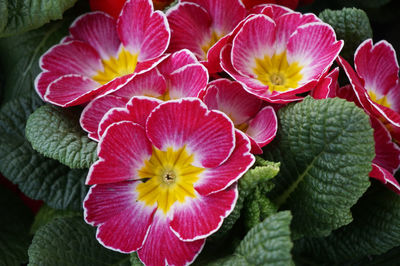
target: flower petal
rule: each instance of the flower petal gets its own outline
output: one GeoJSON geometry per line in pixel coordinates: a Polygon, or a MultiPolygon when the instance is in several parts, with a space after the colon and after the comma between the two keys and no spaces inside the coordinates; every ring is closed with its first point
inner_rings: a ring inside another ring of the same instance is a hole
{"type": "Polygon", "coordinates": [[[99,97],[90,102],[84,109],[81,114],[80,121],[80,125],[85,131],[89,133],[89,137],[97,141],[99,140],[98,130],[100,121],[107,112],[112,108],[125,106],[127,100],[123,98],[111,95],[104,95],[106,96],[99,97]]]}
{"type": "Polygon", "coordinates": [[[246,134],[252,138],[258,145],[261,148],[268,144],[275,138],[278,128],[278,123],[276,115],[274,110],[272,106],[267,106],[258,112],[258,113],[250,122],[246,134]]]}
{"type": "Polygon", "coordinates": [[[96,184],[113,183],[128,180],[133,180],[138,178],[137,170],[143,166],[145,160],[149,159],[152,153],[152,146],[150,142],[147,138],[143,127],[132,122],[124,121],[110,125],[99,142],[98,151],[99,160],[94,163],[90,168],[86,182],[87,185],[96,184]]]}
{"type": "Polygon", "coordinates": [[[120,38],[124,46],[133,54],[139,54],[138,61],[144,61],[156,58],[164,53],[169,43],[170,33],[167,21],[165,15],[159,11],[153,11],[152,1],[148,0],[137,0],[135,1],[128,1],[122,10],[117,22],[117,30],[120,38]]]}
{"type": "Polygon", "coordinates": [[[89,78],[80,75],[74,74],[70,74],[62,76],[50,84],[44,97],[46,101],[58,106],[65,107],[73,106],[82,104],[87,102],[96,97],[96,96],[101,90],[100,84],[96,82],[89,78]]]}
{"type": "Polygon", "coordinates": [[[77,74],[92,78],[98,71],[103,71],[103,66],[101,62],[101,58],[95,49],[88,44],[80,41],[70,41],[72,42],[62,43],[54,46],[43,55],[40,60],[40,67],[44,70],[60,74],[59,76],[66,74],[77,74]]]}
{"type": "Polygon", "coordinates": [[[199,64],[199,61],[198,61],[193,53],[187,49],[183,49],[169,55],[167,59],[166,59],[161,63],[157,66],[158,69],[163,76],[168,75],[177,70],[187,65],[192,64],[199,64]]]}
{"type": "Polygon", "coordinates": [[[114,108],[109,110],[104,116],[99,125],[98,133],[101,138],[106,130],[111,124],[116,123],[122,121],[130,121],[140,125],[144,128],[148,117],[152,110],[163,102],[157,99],[148,97],[140,96],[135,96],[122,108],[114,108]]]}
{"type": "Polygon", "coordinates": [[[339,69],[337,66],[335,69],[325,76],[324,76],[319,80],[317,85],[316,86],[310,93],[311,96],[315,99],[319,99],[334,98],[339,87],[338,83],[339,69]]]}
{"type": "Polygon", "coordinates": [[[179,239],[186,241],[192,241],[205,238],[218,230],[222,224],[225,217],[227,217],[232,211],[236,203],[238,192],[235,184],[233,187],[207,196],[199,196],[193,199],[189,199],[183,204],[174,205],[174,211],[172,219],[170,222],[170,229],[177,235],[179,239]]]}
{"type": "Polygon", "coordinates": [[[400,194],[400,185],[391,173],[382,167],[374,163],[372,163],[372,169],[369,175],[373,178],[377,179],[387,187],[398,194],[400,194]]]}
{"type": "Polygon", "coordinates": [[[52,72],[46,71],[42,72],[36,77],[34,84],[35,82],[35,89],[38,94],[41,98],[43,100],[44,100],[44,96],[46,93],[47,89],[50,84],[51,83],[60,77],[60,74],[52,72]]]}
{"type": "Polygon", "coordinates": [[[177,99],[187,97],[197,97],[201,91],[205,89],[207,85],[208,79],[208,74],[207,70],[203,65],[199,64],[192,64],[183,67],[173,72],[169,77],[169,95],[171,99],[177,99]]]}
{"type": "Polygon", "coordinates": [[[85,14],[76,19],[69,29],[73,39],[83,41],[90,44],[99,54],[102,59],[107,59],[111,57],[117,57],[118,52],[120,44],[120,41],[116,29],[116,23],[115,19],[108,15],[104,13],[100,12],[93,12],[91,13],[85,14]]]}
{"type": "Polygon", "coordinates": [[[98,226],[96,237],[101,244],[110,249],[125,253],[129,253],[137,250],[142,247],[150,228],[156,208],[155,206],[148,206],[137,200],[136,188],[138,181],[127,181],[118,183],[104,184],[92,186],[84,201],[84,212],[86,222],[94,226],[98,226]]]}
{"type": "Polygon", "coordinates": [[[147,135],[155,147],[161,150],[166,150],[167,147],[172,147],[176,150],[185,146],[190,154],[194,154],[195,158],[195,163],[202,167],[215,167],[221,164],[229,157],[233,150],[235,141],[233,124],[224,114],[216,111],[209,111],[205,105],[197,98],[186,98],[178,100],[169,101],[158,106],[150,115],[147,121],[146,128],[147,135]]]}
{"type": "Polygon", "coordinates": [[[137,253],[140,260],[146,265],[152,266],[177,265],[175,266],[187,265],[194,261],[195,259],[201,251],[205,243],[205,239],[188,242],[181,241],[171,230],[169,227],[168,220],[159,212],[155,212],[154,219],[150,231],[142,248],[137,253]]]}
{"type": "Polygon", "coordinates": [[[205,171],[200,174],[200,178],[195,184],[195,189],[199,194],[204,195],[208,195],[225,189],[235,182],[251,167],[254,162],[254,156],[250,154],[250,143],[248,139],[245,134],[238,130],[235,130],[236,142],[235,149],[232,154],[226,162],[218,167],[205,169],[205,171]]]}

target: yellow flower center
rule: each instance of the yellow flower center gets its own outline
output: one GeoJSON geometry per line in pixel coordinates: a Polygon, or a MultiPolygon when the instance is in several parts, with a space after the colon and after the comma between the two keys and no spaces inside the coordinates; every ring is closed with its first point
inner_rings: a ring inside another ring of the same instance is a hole
{"type": "Polygon", "coordinates": [[[372,101],[376,102],[377,103],[386,107],[391,108],[391,104],[389,103],[386,95],[384,96],[377,95],[374,91],[370,90],[368,90],[368,93],[372,101]]]}
{"type": "Polygon", "coordinates": [[[139,177],[144,181],[137,186],[138,200],[143,202],[147,205],[151,206],[157,202],[158,209],[160,209],[166,214],[174,203],[177,202],[183,203],[187,197],[196,198],[194,187],[194,184],[199,178],[200,173],[204,170],[204,168],[193,166],[194,156],[188,153],[185,147],[175,150],[170,146],[165,152],[153,147],[153,150],[150,159],[146,160],[144,165],[138,172],[139,177]]]}
{"type": "Polygon", "coordinates": [[[135,69],[137,64],[138,54],[132,54],[124,48],[122,47],[117,57],[112,57],[106,60],[103,59],[102,62],[104,70],[98,71],[97,74],[92,77],[92,79],[103,85],[107,83],[115,78],[123,76],[129,74],[133,73],[135,69]]]}
{"type": "Polygon", "coordinates": [[[286,52],[279,54],[274,54],[272,58],[266,55],[263,59],[255,58],[256,66],[253,70],[255,74],[257,79],[263,83],[264,85],[268,85],[270,92],[277,91],[281,92],[296,88],[299,86],[299,83],[303,77],[301,73],[302,67],[298,62],[294,62],[290,64],[287,62],[286,52]]]}
{"type": "Polygon", "coordinates": [[[220,39],[222,35],[219,34],[214,31],[213,30],[209,38],[205,41],[201,47],[202,50],[204,54],[203,55],[203,59],[206,60],[207,60],[207,54],[209,49],[220,39]]]}

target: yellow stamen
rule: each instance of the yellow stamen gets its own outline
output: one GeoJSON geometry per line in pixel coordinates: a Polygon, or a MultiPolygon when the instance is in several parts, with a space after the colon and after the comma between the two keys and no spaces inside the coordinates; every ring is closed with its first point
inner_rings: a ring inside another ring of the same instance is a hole
{"type": "Polygon", "coordinates": [[[153,147],[153,151],[150,159],[146,160],[144,165],[138,172],[139,177],[146,181],[137,185],[138,200],[141,201],[150,206],[157,203],[159,209],[160,209],[166,214],[174,203],[177,202],[183,203],[187,197],[196,198],[194,187],[194,184],[199,178],[200,173],[204,170],[204,168],[193,166],[194,156],[189,154],[188,153],[185,147],[175,150],[171,146],[164,152],[153,147]]]}
{"type": "Polygon", "coordinates": [[[276,91],[283,92],[292,89],[297,88],[303,76],[300,72],[301,72],[302,68],[298,62],[294,62],[290,64],[287,62],[286,52],[279,54],[275,54],[270,58],[267,54],[264,58],[260,59],[259,58],[255,59],[256,66],[253,70],[255,74],[257,79],[261,81],[263,84],[268,85],[270,92],[276,91]]]}
{"type": "Polygon", "coordinates": [[[223,36],[214,31],[213,30],[208,39],[207,39],[201,47],[202,50],[204,54],[203,55],[203,59],[206,60],[207,58],[207,56],[208,50],[223,36]]]}
{"type": "Polygon", "coordinates": [[[103,63],[104,70],[98,71],[96,75],[92,77],[92,79],[103,85],[107,83],[115,78],[123,76],[129,74],[133,73],[135,69],[137,64],[138,54],[132,54],[124,48],[122,47],[117,57],[112,57],[106,60],[102,60],[102,65],[103,63]]]}
{"type": "Polygon", "coordinates": [[[391,108],[391,105],[388,100],[386,95],[382,96],[378,95],[373,91],[372,90],[368,90],[368,93],[372,101],[376,102],[377,103],[386,107],[391,108]]]}

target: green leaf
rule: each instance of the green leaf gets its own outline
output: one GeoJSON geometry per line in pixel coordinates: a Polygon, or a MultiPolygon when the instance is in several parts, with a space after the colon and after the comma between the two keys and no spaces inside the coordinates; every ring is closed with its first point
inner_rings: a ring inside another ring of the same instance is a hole
{"type": "Polygon", "coordinates": [[[395,247],[400,246],[400,196],[387,189],[379,184],[375,184],[378,185],[372,187],[353,209],[354,221],[348,225],[335,231],[329,236],[325,238],[313,239],[303,239],[298,241],[296,254],[305,257],[314,258],[318,261],[325,262],[333,262],[338,263],[354,261],[365,256],[378,255],[386,252],[395,247]]]}
{"type": "Polygon", "coordinates": [[[68,210],[60,210],[54,209],[46,205],[43,205],[35,216],[34,221],[31,227],[30,232],[31,234],[35,234],[38,229],[51,221],[56,218],[65,217],[82,216],[81,212],[72,211],[68,210]]]}
{"type": "Polygon", "coordinates": [[[143,264],[138,257],[136,252],[132,252],[134,253],[131,253],[130,258],[130,265],[133,266],[142,266],[143,264]]]}
{"type": "Polygon", "coordinates": [[[33,148],[40,153],[46,156],[57,160],[71,168],[89,168],[91,164],[97,160],[97,155],[96,150],[97,146],[97,142],[92,141],[88,138],[86,133],[81,129],[79,122],[79,118],[81,110],[76,108],[60,108],[49,105],[45,105],[37,109],[29,118],[26,124],[26,138],[30,141],[33,148]]]}
{"type": "Polygon", "coordinates": [[[56,265],[58,266],[83,265],[88,266],[107,265],[111,265],[115,266],[120,265],[130,265],[129,259],[129,255],[119,253],[108,250],[99,244],[95,237],[95,228],[86,224],[81,217],[66,217],[55,219],[38,230],[33,239],[28,251],[30,266],[52,266],[56,265]]]}
{"type": "Polygon", "coordinates": [[[14,266],[18,266],[28,261],[27,250],[31,241],[29,234],[29,229],[33,216],[29,208],[25,206],[21,200],[7,189],[0,185],[0,212],[2,213],[0,221],[0,265],[14,266]]]}
{"type": "Polygon", "coordinates": [[[221,265],[225,266],[230,265],[269,265],[273,266],[278,265],[292,265],[291,253],[290,252],[293,245],[290,238],[290,224],[292,216],[289,211],[284,211],[272,215],[251,229],[247,234],[238,247],[233,255],[219,260],[210,265],[221,265]]]}
{"type": "Polygon", "coordinates": [[[0,0],[0,37],[3,37],[17,34],[40,27],[51,20],[62,19],[64,11],[72,7],[77,0],[48,0],[44,1],[40,0],[0,0]]]}
{"type": "Polygon", "coordinates": [[[8,179],[19,186],[22,192],[31,198],[45,201],[51,208],[62,209],[82,210],[82,202],[88,190],[84,183],[87,174],[87,170],[72,170],[56,161],[42,156],[32,149],[31,145],[26,139],[24,135],[26,121],[31,113],[42,103],[36,98],[19,98],[9,102],[0,109],[0,150],[0,172],[8,179]]]}
{"type": "Polygon", "coordinates": [[[375,155],[373,133],[368,117],[362,110],[351,103],[339,98],[318,100],[308,97],[302,102],[290,105],[278,111],[279,127],[277,137],[265,150],[263,156],[268,160],[281,162],[280,173],[273,180],[275,187],[270,194],[274,202],[283,209],[291,209],[293,216],[292,229],[295,237],[304,235],[309,236],[326,236],[333,230],[352,222],[352,217],[350,209],[367,189],[370,184],[368,175],[371,169],[371,162],[375,155]]]}
{"type": "Polygon", "coordinates": [[[352,62],[354,53],[358,46],[365,40],[373,36],[372,30],[367,14],[363,10],[354,8],[344,8],[341,10],[333,10],[327,9],[320,13],[319,16],[323,21],[331,25],[334,29],[336,33],[338,39],[344,40],[344,46],[341,55],[346,59],[352,62]]]}

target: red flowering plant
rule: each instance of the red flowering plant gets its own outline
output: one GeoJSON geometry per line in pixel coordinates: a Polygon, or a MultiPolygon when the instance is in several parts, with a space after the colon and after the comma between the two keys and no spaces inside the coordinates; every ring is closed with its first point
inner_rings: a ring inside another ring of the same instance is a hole
{"type": "Polygon", "coordinates": [[[302,1],[194,0],[163,1],[137,0],[118,1],[54,0],[52,4],[15,0],[16,4],[0,5],[0,80],[4,98],[0,111],[0,172],[15,185],[12,190],[0,183],[0,207],[3,212],[0,242],[3,252],[0,259],[6,265],[118,265],[280,265],[303,264],[389,264],[400,248],[400,186],[398,182],[400,159],[399,69],[395,46],[384,40],[372,41],[372,30],[367,16],[384,11],[390,21],[391,10],[397,10],[395,1],[377,4],[359,3],[353,8],[341,8],[342,1],[302,1]],[[44,203],[35,215],[18,199],[19,194],[44,203]],[[327,8],[318,16],[313,13],[322,8],[327,8]]]}

